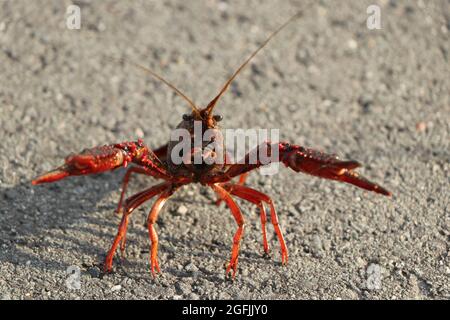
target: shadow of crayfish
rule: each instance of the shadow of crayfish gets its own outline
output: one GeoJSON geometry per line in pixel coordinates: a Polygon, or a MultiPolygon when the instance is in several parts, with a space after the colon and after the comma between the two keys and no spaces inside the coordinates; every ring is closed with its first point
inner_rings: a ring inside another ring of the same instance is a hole
{"type": "MultiPolygon", "coordinates": [[[[91,276],[93,268],[97,270],[95,277],[103,278],[102,268],[104,259],[115,236],[120,217],[114,214],[121,186],[121,181],[124,169],[120,174],[103,174],[70,178],[57,183],[34,186],[25,182],[12,187],[0,187],[0,262],[18,266],[23,265],[41,270],[64,271],[75,263],[81,268],[81,272],[91,276]],[[72,264],[67,259],[59,259],[47,252],[69,252],[77,256],[77,261],[72,264]],[[80,256],[88,256],[89,263],[80,260],[80,256]]],[[[148,264],[148,235],[144,224],[148,208],[136,211],[129,229],[129,243],[141,252],[136,256],[130,256],[121,261],[119,251],[114,260],[114,273],[130,278],[152,280],[148,264]],[[141,224],[141,228],[135,228],[132,224],[141,224]]],[[[173,235],[162,234],[160,249],[169,259],[187,260],[191,256],[216,259],[218,268],[227,262],[230,244],[225,242],[211,243],[203,243],[194,239],[187,239],[173,235]],[[173,252],[175,246],[177,252],[173,252]]],[[[209,271],[199,266],[199,270],[194,273],[168,266],[162,272],[178,278],[193,277],[202,277],[214,282],[224,282],[223,274],[219,270],[209,271]]],[[[215,199],[195,200],[180,195],[172,197],[171,202],[188,205],[194,203],[215,208],[213,203],[215,199]]],[[[142,177],[129,188],[135,192],[157,182],[152,178],[142,177]]],[[[241,253],[241,260],[249,262],[261,262],[262,255],[244,249],[241,253]]],[[[165,222],[161,221],[161,229],[165,222]]]]}
{"type": "MultiPolygon", "coordinates": [[[[8,262],[14,265],[26,264],[39,268],[54,270],[66,270],[69,265],[62,262],[49,259],[45,257],[45,250],[49,248],[63,248],[72,241],[76,242],[75,249],[80,251],[80,254],[97,254],[101,249],[92,243],[76,239],[67,234],[69,229],[79,228],[79,220],[85,221],[89,224],[99,223],[105,226],[111,226],[115,224],[107,213],[106,209],[113,213],[114,208],[112,204],[106,208],[95,205],[120,186],[120,177],[113,177],[105,175],[98,175],[89,177],[78,177],[74,179],[70,179],[54,184],[35,186],[24,182],[12,187],[0,187],[0,248],[0,263],[8,262]],[[106,214],[105,219],[101,219],[101,214],[106,214]],[[92,215],[92,209],[96,209],[96,213],[92,215]],[[57,230],[56,235],[50,230],[57,230]]],[[[90,228],[82,231],[101,237],[106,235],[97,229],[90,228]]]]}

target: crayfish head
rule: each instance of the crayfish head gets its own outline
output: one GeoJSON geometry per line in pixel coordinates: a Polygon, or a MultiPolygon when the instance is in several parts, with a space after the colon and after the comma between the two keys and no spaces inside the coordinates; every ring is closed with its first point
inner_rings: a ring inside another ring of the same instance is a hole
{"type": "Polygon", "coordinates": [[[176,174],[180,175],[184,173],[198,177],[205,173],[215,169],[218,170],[223,167],[224,161],[224,139],[218,124],[223,118],[219,115],[214,115],[210,116],[205,110],[201,110],[199,113],[183,114],[183,120],[172,133],[168,148],[168,158],[169,170],[172,174],[176,174]]]}
{"type": "Polygon", "coordinates": [[[198,112],[193,112],[190,114],[184,114],[183,117],[183,121],[185,122],[189,122],[200,121],[204,124],[206,128],[217,128],[218,124],[218,122],[222,121],[223,117],[220,115],[213,115],[208,112],[206,108],[198,112]]]}

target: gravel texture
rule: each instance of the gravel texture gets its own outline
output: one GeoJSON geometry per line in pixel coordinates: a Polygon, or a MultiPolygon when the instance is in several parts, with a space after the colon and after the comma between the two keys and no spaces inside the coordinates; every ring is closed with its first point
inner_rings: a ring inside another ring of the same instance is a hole
{"type": "MultiPolygon", "coordinates": [[[[241,250],[237,281],[226,280],[224,271],[236,226],[228,208],[215,206],[212,191],[198,185],[185,186],[168,202],[157,223],[160,245],[159,255],[162,274],[153,280],[148,264],[149,244],[145,223],[150,203],[134,212],[130,226],[126,260],[114,260],[114,273],[103,275],[101,265],[116,232],[120,218],[114,214],[124,171],[66,179],[55,184],[32,187],[30,181],[34,176],[61,164],[67,154],[98,145],[142,138],[152,148],[164,144],[188,107],[174,93],[133,66],[114,62],[107,57],[124,57],[155,69],[200,104],[207,103],[241,61],[290,15],[308,4],[300,1],[75,1],[81,9],[81,30],[68,30],[65,24],[65,11],[71,1],[46,1],[2,0],[0,10],[0,298],[9,299],[332,299],[450,299],[449,235],[450,109],[449,88],[450,16],[449,1],[315,1],[303,15],[273,40],[240,75],[216,108],[224,117],[224,128],[280,128],[281,139],[359,160],[365,165],[361,172],[395,193],[391,199],[347,185],[298,174],[286,168],[272,178],[253,172],[247,184],[273,196],[291,256],[287,267],[280,266],[279,246],[270,225],[269,238],[273,248],[271,258],[264,258],[258,212],[254,206],[240,202],[248,224],[241,250]],[[371,4],[380,5],[382,30],[368,30],[366,8],[371,4]],[[69,286],[80,270],[79,289],[69,286]]],[[[130,194],[157,182],[153,178],[139,177],[131,181],[130,194]]]]}

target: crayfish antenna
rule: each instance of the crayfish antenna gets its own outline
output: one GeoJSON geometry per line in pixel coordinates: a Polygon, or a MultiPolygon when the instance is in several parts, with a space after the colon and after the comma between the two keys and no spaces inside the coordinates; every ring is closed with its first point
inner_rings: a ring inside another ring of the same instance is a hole
{"type": "Polygon", "coordinates": [[[123,57],[119,59],[114,58],[108,56],[107,58],[114,61],[124,63],[128,63],[144,71],[149,74],[153,77],[167,85],[169,87],[176,93],[186,101],[192,109],[193,113],[199,116],[200,112],[193,101],[189,98],[174,85],[172,84],[161,76],[156,73],[152,70],[135,62],[128,60],[123,57]]]}
{"type": "Polygon", "coordinates": [[[32,180],[32,184],[35,185],[43,183],[49,183],[60,180],[70,175],[70,174],[66,169],[65,171],[65,166],[63,166],[58,168],[41,175],[32,180]]]}
{"type": "Polygon", "coordinates": [[[226,82],[220,91],[214,99],[209,103],[205,109],[206,113],[211,116],[214,108],[216,104],[219,99],[228,88],[231,83],[245,66],[249,63],[256,54],[265,47],[270,40],[274,37],[289,24],[294,20],[302,15],[303,11],[299,11],[285,22],[276,30],[270,34],[268,38],[244,61],[234,73],[226,82]]]}

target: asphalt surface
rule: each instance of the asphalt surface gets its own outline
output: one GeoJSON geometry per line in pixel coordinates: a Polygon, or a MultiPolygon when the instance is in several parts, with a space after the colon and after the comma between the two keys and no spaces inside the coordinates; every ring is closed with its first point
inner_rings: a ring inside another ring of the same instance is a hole
{"type": "MultiPolygon", "coordinates": [[[[227,207],[215,207],[212,191],[198,185],[183,187],[167,204],[156,223],[160,241],[159,256],[162,274],[153,280],[149,271],[149,242],[145,223],[150,203],[135,211],[130,225],[126,260],[114,260],[114,273],[103,275],[101,265],[115,235],[120,218],[114,214],[124,170],[99,175],[70,178],[51,185],[31,186],[31,178],[61,164],[66,154],[99,145],[143,138],[152,149],[166,143],[172,130],[189,109],[179,97],[135,67],[108,59],[123,57],[154,69],[179,87],[200,105],[206,104],[244,58],[262,42],[270,32],[306,4],[300,1],[189,1],[76,1],[81,9],[81,30],[71,30],[66,27],[65,13],[70,1],[1,1],[0,10],[0,297],[7,299],[226,299],[450,299],[449,231],[450,51],[450,14],[448,1],[319,1],[306,10],[305,14],[275,38],[240,75],[217,107],[225,128],[279,128],[281,139],[363,162],[362,173],[392,191],[395,196],[388,198],[347,185],[299,174],[285,168],[271,178],[254,172],[247,184],[273,196],[290,253],[289,265],[281,267],[278,242],[269,224],[272,257],[264,259],[258,212],[254,206],[240,202],[248,225],[242,244],[236,281],[225,280],[225,270],[236,225],[227,207]],[[368,30],[366,8],[373,3],[381,8],[381,30],[368,30]]],[[[151,178],[141,176],[131,181],[130,194],[158,182],[151,178]]]]}

